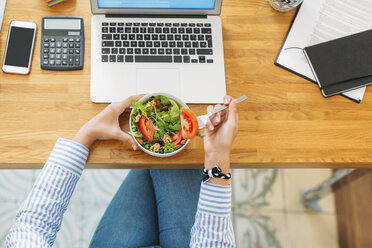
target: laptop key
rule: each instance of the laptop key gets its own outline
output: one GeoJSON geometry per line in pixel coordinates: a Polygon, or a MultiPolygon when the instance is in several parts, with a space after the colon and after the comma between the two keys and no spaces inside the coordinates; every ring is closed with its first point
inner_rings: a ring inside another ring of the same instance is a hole
{"type": "Polygon", "coordinates": [[[129,47],[130,44],[129,41],[123,41],[123,47],[129,47]]]}
{"type": "Polygon", "coordinates": [[[116,33],[116,27],[110,27],[109,31],[110,29],[110,33],[116,33]]]}
{"type": "Polygon", "coordinates": [[[119,26],[124,26],[124,23],[123,22],[119,22],[118,25],[119,26]]]}
{"type": "Polygon", "coordinates": [[[186,28],[186,33],[191,34],[192,32],[192,28],[186,28]]]}
{"type": "Polygon", "coordinates": [[[152,27],[149,27],[148,29],[148,33],[154,33],[155,31],[156,30],[152,27]]]}
{"type": "Polygon", "coordinates": [[[110,52],[110,48],[102,48],[102,54],[109,54],[110,52]]]}
{"type": "Polygon", "coordinates": [[[114,41],[102,41],[102,47],[113,47],[114,45],[114,41]]]}
{"type": "Polygon", "coordinates": [[[125,33],[129,34],[129,33],[133,32],[132,31],[131,27],[126,27],[125,29],[125,33]]]}
{"type": "Polygon", "coordinates": [[[187,49],[183,48],[182,50],[181,48],[181,54],[183,55],[187,55],[188,52],[187,49]]]}
{"type": "Polygon", "coordinates": [[[187,27],[187,23],[181,23],[181,27],[187,27]]]}
{"type": "Polygon", "coordinates": [[[159,41],[155,41],[154,43],[154,47],[160,47],[160,42],[159,41]]]}
{"type": "Polygon", "coordinates": [[[108,23],[107,22],[103,22],[102,25],[103,26],[108,26],[108,23]]]}
{"type": "Polygon", "coordinates": [[[136,26],[140,26],[140,23],[135,23],[132,25],[136,26]]]}
{"type": "Polygon", "coordinates": [[[197,27],[203,27],[203,23],[197,23],[197,27]]]}
{"type": "Polygon", "coordinates": [[[160,35],[159,36],[160,40],[166,40],[166,35],[162,34],[160,35]]]}
{"type": "Polygon", "coordinates": [[[150,40],[151,38],[152,37],[148,34],[145,34],[144,36],[144,40],[150,40]]]}
{"type": "Polygon", "coordinates": [[[116,55],[110,55],[109,58],[109,62],[116,62],[116,55]]]}
{"type": "Polygon", "coordinates": [[[183,43],[184,42],[180,41],[178,42],[177,43],[177,47],[182,48],[183,47],[183,43]]]}
{"type": "Polygon", "coordinates": [[[155,48],[151,48],[150,50],[150,54],[156,54],[156,49],[155,48]]]}
{"type": "Polygon", "coordinates": [[[145,27],[141,27],[140,29],[140,33],[144,34],[147,33],[147,28],[145,27]]]}
{"type": "Polygon", "coordinates": [[[163,55],[165,51],[163,48],[159,48],[158,50],[158,54],[161,55],[163,55]]]}
{"type": "Polygon", "coordinates": [[[182,38],[184,41],[188,41],[189,39],[189,35],[182,35],[182,38]]]}
{"type": "Polygon", "coordinates": [[[155,32],[158,34],[162,33],[162,28],[157,28],[159,27],[155,28],[155,32]]]}
{"type": "Polygon", "coordinates": [[[174,47],[172,48],[176,47],[176,42],[172,41],[169,42],[169,47],[174,47]]]}
{"type": "Polygon", "coordinates": [[[121,47],[122,46],[122,42],[120,41],[115,41],[115,47],[121,47]]]}
{"type": "Polygon", "coordinates": [[[148,23],[141,23],[141,26],[148,26],[148,23]]]}
{"type": "Polygon", "coordinates": [[[127,48],[127,54],[133,54],[133,48],[127,48]]]}
{"type": "Polygon", "coordinates": [[[125,26],[132,26],[132,23],[125,23],[125,26]]]}
{"type": "Polygon", "coordinates": [[[187,41],[186,43],[185,41],[185,47],[190,48],[191,46],[191,42],[187,41]]]}
{"type": "Polygon", "coordinates": [[[146,47],[153,47],[153,42],[151,41],[146,41],[146,47]]]}
{"type": "Polygon", "coordinates": [[[149,49],[147,48],[143,48],[142,50],[142,54],[146,55],[149,54],[149,49]]]}
{"type": "Polygon", "coordinates": [[[205,56],[199,56],[199,62],[201,63],[205,63],[206,59],[205,56]]]}
{"type": "Polygon", "coordinates": [[[133,34],[129,34],[128,38],[129,36],[129,40],[135,40],[135,35],[133,34]]]}
{"type": "Polygon", "coordinates": [[[207,59],[207,63],[213,63],[213,59],[207,59]]]}
{"type": "Polygon", "coordinates": [[[193,59],[192,58],[191,63],[198,63],[198,60],[197,59],[193,59]]]}
{"type": "Polygon", "coordinates": [[[166,54],[172,54],[172,49],[168,48],[166,50],[166,54]]]}
{"type": "Polygon", "coordinates": [[[122,27],[118,27],[117,30],[118,33],[124,33],[124,28],[122,27]]]}
{"type": "Polygon", "coordinates": [[[131,47],[137,47],[137,41],[131,41],[131,47]]]}
{"type": "Polygon", "coordinates": [[[200,55],[213,55],[213,49],[197,49],[197,54],[200,55]]]}
{"type": "Polygon", "coordinates": [[[101,61],[104,62],[108,62],[108,55],[102,55],[102,57],[101,61]]]}
{"type": "Polygon", "coordinates": [[[195,55],[195,49],[189,49],[189,54],[191,55],[195,55]]]}
{"type": "Polygon", "coordinates": [[[153,34],[152,36],[152,40],[158,40],[158,35],[157,34],[153,34]]]}
{"type": "Polygon", "coordinates": [[[201,33],[206,34],[211,34],[212,33],[212,29],[210,28],[201,28],[201,33]]]}
{"type": "Polygon", "coordinates": [[[179,34],[175,35],[175,40],[181,40],[181,35],[177,35],[179,34]]]}
{"type": "Polygon", "coordinates": [[[167,35],[167,40],[174,40],[174,35],[170,34],[167,35]]]}
{"type": "Polygon", "coordinates": [[[128,35],[126,34],[121,34],[121,40],[127,40],[128,39],[128,35]]]}
{"type": "Polygon", "coordinates": [[[190,56],[183,56],[183,62],[186,63],[190,63],[190,56]]]}
{"type": "Polygon", "coordinates": [[[174,56],[174,63],[182,63],[182,56],[174,56]]]}
{"type": "Polygon", "coordinates": [[[139,48],[135,48],[135,54],[141,54],[141,49],[139,48]]]}
{"type": "Polygon", "coordinates": [[[164,42],[161,42],[162,47],[166,47],[164,48],[168,47],[168,42],[166,41],[162,41],[164,42]]]}
{"type": "Polygon", "coordinates": [[[207,47],[207,43],[205,42],[200,42],[200,47],[202,48],[206,48],[207,47]]]}
{"type": "Polygon", "coordinates": [[[124,62],[124,56],[122,55],[118,55],[117,58],[117,62],[124,62]]]}
{"type": "Polygon", "coordinates": [[[175,48],[174,50],[173,48],[173,54],[178,55],[180,54],[180,49],[179,48],[175,48]]]}
{"type": "Polygon", "coordinates": [[[111,48],[111,54],[117,54],[118,52],[118,48],[111,48]]]}
{"type": "Polygon", "coordinates": [[[112,23],[111,21],[110,26],[116,26],[117,24],[113,22],[112,23]]]}
{"type": "Polygon", "coordinates": [[[102,33],[108,33],[108,27],[102,27],[102,33]]]}
{"type": "Polygon", "coordinates": [[[137,27],[133,27],[132,30],[133,33],[139,33],[139,28],[137,27]]]}
{"type": "Polygon", "coordinates": [[[207,27],[211,27],[211,23],[205,23],[204,26],[207,27]]]}
{"type": "Polygon", "coordinates": [[[171,28],[171,32],[172,34],[176,34],[177,32],[177,28],[171,28]]]}
{"type": "Polygon", "coordinates": [[[161,27],[164,26],[164,23],[157,23],[157,26],[161,27]]]}
{"type": "Polygon", "coordinates": [[[145,47],[145,42],[143,41],[139,41],[138,44],[139,47],[145,47]]]}
{"type": "MultiPolygon", "coordinates": [[[[102,40],[112,40],[112,34],[102,34],[102,40]]],[[[60,42],[59,44],[61,44],[60,42]]]]}
{"type": "Polygon", "coordinates": [[[134,57],[129,55],[126,55],[125,58],[125,62],[133,62],[134,61],[134,57]]]}
{"type": "Polygon", "coordinates": [[[119,48],[119,53],[121,54],[125,54],[125,48],[119,48]]]}
{"type": "Polygon", "coordinates": [[[172,63],[172,56],[154,56],[148,55],[146,56],[135,56],[135,62],[152,63],[172,63]]]}

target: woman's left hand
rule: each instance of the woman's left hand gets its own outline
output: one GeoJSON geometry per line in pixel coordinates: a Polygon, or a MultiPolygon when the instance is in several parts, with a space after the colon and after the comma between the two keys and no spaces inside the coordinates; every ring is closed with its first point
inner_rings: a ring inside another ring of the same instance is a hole
{"type": "Polygon", "coordinates": [[[128,98],[120,102],[116,102],[109,105],[102,111],[90,120],[78,131],[73,140],[83,145],[88,148],[97,140],[108,140],[112,139],[119,140],[131,146],[135,150],[137,149],[137,145],[133,139],[130,135],[122,131],[119,125],[119,117],[131,104],[131,100],[138,100],[145,95],[137,95],[128,98]]]}

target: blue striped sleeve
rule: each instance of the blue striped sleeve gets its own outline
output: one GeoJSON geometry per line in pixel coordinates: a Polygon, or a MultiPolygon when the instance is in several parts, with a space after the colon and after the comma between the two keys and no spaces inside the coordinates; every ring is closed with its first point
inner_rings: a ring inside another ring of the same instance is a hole
{"type": "Polygon", "coordinates": [[[191,236],[190,247],[231,247],[235,247],[235,239],[230,216],[231,206],[231,186],[225,186],[206,183],[202,183],[200,193],[197,212],[195,218],[195,223],[191,230],[191,236]]]}
{"type": "Polygon", "coordinates": [[[6,239],[6,247],[52,247],[62,222],[63,215],[66,210],[75,187],[81,175],[89,153],[88,149],[80,144],[72,141],[60,138],[56,144],[27,198],[22,204],[16,215],[16,220],[11,229],[6,239]]]}

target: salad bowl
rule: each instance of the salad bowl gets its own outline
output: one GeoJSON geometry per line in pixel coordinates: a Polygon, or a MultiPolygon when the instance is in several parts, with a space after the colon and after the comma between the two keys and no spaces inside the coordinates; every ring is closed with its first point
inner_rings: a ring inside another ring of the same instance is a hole
{"type": "MultiPolygon", "coordinates": [[[[183,150],[188,144],[191,140],[185,140],[185,143],[179,148],[171,152],[167,152],[161,153],[152,151],[148,149],[141,144],[135,135],[133,124],[133,119],[137,117],[135,116],[134,115],[135,109],[132,109],[129,120],[130,133],[138,146],[141,150],[150,155],[157,157],[169,157],[177,154],[183,150]]],[[[182,100],[177,97],[170,94],[159,92],[161,93],[157,93],[147,94],[137,101],[143,103],[143,104],[148,102],[150,98],[159,96],[163,96],[177,103],[179,107],[181,107],[189,109],[189,108],[182,100]]]]}

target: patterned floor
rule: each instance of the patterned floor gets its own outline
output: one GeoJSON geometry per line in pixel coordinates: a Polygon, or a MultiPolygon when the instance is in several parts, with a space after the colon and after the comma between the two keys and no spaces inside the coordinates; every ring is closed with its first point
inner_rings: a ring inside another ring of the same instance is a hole
{"type": "MultiPolygon", "coordinates": [[[[321,169],[313,170],[307,170],[287,169],[283,170],[263,169],[253,169],[251,170],[233,170],[233,220],[238,248],[300,248],[315,247],[320,248],[325,247],[329,248],[338,247],[335,212],[333,194],[321,200],[320,204],[324,210],[322,214],[315,214],[304,209],[299,200],[299,189],[313,186],[329,176],[330,170],[321,169]]],[[[80,248],[87,247],[98,222],[113,195],[127,174],[129,170],[85,170],[73,196],[55,244],[56,248],[80,248]]],[[[24,200],[31,188],[40,170],[0,170],[0,244],[4,244],[5,237],[14,220],[15,214],[20,204],[24,200]]]]}

